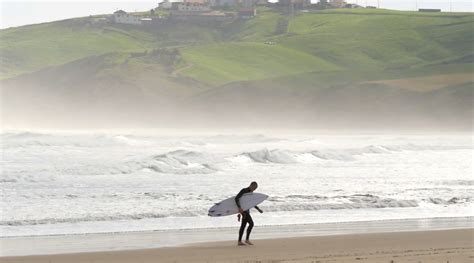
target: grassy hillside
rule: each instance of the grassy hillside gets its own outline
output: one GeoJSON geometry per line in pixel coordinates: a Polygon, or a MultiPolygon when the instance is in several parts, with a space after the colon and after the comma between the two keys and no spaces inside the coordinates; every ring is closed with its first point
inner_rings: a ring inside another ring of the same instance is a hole
{"type": "Polygon", "coordinates": [[[363,67],[377,69],[381,67],[385,69],[413,67],[436,62],[443,59],[460,57],[473,54],[472,46],[474,42],[473,19],[472,15],[430,15],[402,12],[364,11],[347,12],[326,12],[300,15],[291,20],[289,28],[290,36],[281,38],[282,44],[320,56],[345,67],[356,68],[363,67]]]}
{"type": "Polygon", "coordinates": [[[63,64],[75,60],[91,56],[114,52],[138,52],[160,47],[213,41],[215,37],[212,28],[208,28],[191,25],[180,24],[169,27],[154,28],[112,24],[99,21],[94,18],[79,18],[55,22],[0,30],[0,57],[1,61],[0,74],[0,79],[6,78],[52,66],[63,64]]]}
{"type": "Polygon", "coordinates": [[[274,125],[281,128],[283,123],[297,127],[355,127],[363,129],[367,127],[425,127],[444,129],[452,127],[471,129],[474,82],[472,75],[474,68],[474,23],[472,14],[454,13],[430,14],[381,10],[331,10],[287,16],[264,7],[255,19],[220,23],[164,23],[158,26],[129,26],[112,24],[92,18],[81,18],[30,26],[0,30],[0,86],[3,96],[10,99],[2,101],[3,121],[17,125],[45,124],[44,119],[48,115],[51,124],[60,122],[66,127],[86,125],[125,125],[133,120],[135,126],[169,126],[246,125],[253,127],[260,125],[274,125]]]}
{"type": "Polygon", "coordinates": [[[2,62],[1,71],[2,77],[7,77],[16,75],[20,73],[32,71],[53,65],[63,64],[70,61],[88,56],[117,51],[126,51],[141,50],[152,43],[146,40],[146,36],[135,35],[131,32],[114,30],[109,30],[105,28],[92,27],[85,23],[80,23],[80,21],[67,21],[14,28],[0,31],[0,46],[2,62]]]}
{"type": "Polygon", "coordinates": [[[184,48],[186,62],[192,66],[190,70],[183,71],[184,74],[212,84],[219,84],[232,81],[254,79],[265,77],[289,75],[302,72],[293,64],[297,53],[305,72],[317,72],[331,70],[374,71],[413,69],[442,64],[458,64],[461,60],[467,68],[472,64],[474,55],[472,47],[474,45],[473,16],[469,14],[438,15],[403,12],[363,10],[346,10],[299,14],[290,18],[270,12],[264,13],[258,18],[239,26],[240,31],[233,36],[232,40],[246,43],[234,44],[224,44],[184,48]],[[287,33],[277,27],[285,22],[279,20],[287,20],[287,33]],[[269,41],[275,42],[279,48],[269,45],[256,45],[269,41]],[[253,73],[235,70],[235,68],[250,69],[253,73]],[[262,60],[268,60],[269,65],[260,65],[262,60]],[[258,71],[267,71],[269,74],[258,74],[258,71]],[[273,67],[271,61],[275,61],[278,67],[273,67]],[[225,65],[219,62],[222,60],[229,61],[225,65]],[[315,63],[306,64],[310,60],[315,63]],[[229,72],[220,72],[228,69],[229,72]],[[286,70],[280,70],[286,66],[286,70]]]}
{"type": "Polygon", "coordinates": [[[217,44],[186,48],[182,51],[183,58],[190,67],[182,71],[182,74],[199,80],[212,85],[220,85],[231,82],[237,81],[262,79],[308,72],[334,71],[339,69],[339,67],[308,53],[282,46],[274,46],[261,43],[239,42],[231,42],[233,43],[217,44]]]}
{"type": "Polygon", "coordinates": [[[474,53],[472,47],[474,43],[473,18],[472,14],[429,14],[380,10],[333,10],[310,13],[302,13],[289,17],[268,9],[262,9],[257,18],[249,21],[235,21],[223,23],[195,24],[183,23],[164,25],[157,27],[144,27],[117,25],[98,21],[93,18],[82,18],[9,29],[0,31],[0,55],[2,60],[0,78],[6,78],[54,65],[58,65],[88,56],[114,52],[135,52],[173,46],[181,47],[182,59],[176,69],[180,74],[214,86],[236,81],[268,78],[310,72],[320,72],[336,70],[377,71],[413,68],[443,64],[472,64],[474,53]],[[270,41],[277,45],[264,45],[270,41]]]}

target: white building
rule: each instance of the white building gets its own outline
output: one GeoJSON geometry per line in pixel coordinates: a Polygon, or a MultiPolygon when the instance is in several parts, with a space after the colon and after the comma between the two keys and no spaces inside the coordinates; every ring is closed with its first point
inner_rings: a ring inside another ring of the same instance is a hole
{"type": "Polygon", "coordinates": [[[113,16],[115,24],[116,23],[125,24],[129,24],[138,25],[142,24],[139,17],[129,14],[122,10],[121,10],[114,12],[113,16]]]}
{"type": "Polygon", "coordinates": [[[183,2],[185,3],[180,3],[178,6],[178,11],[187,12],[207,12],[211,10],[211,8],[207,5],[199,3],[193,3],[183,2]]]}
{"type": "Polygon", "coordinates": [[[163,2],[159,3],[159,8],[162,9],[171,9],[172,7],[172,3],[168,0],[164,0],[163,2]]]}
{"type": "Polygon", "coordinates": [[[344,0],[330,0],[329,3],[332,7],[338,8],[342,8],[345,7],[346,3],[344,0]]]}
{"type": "Polygon", "coordinates": [[[213,6],[235,6],[239,4],[239,0],[209,0],[210,5],[213,6]]]}

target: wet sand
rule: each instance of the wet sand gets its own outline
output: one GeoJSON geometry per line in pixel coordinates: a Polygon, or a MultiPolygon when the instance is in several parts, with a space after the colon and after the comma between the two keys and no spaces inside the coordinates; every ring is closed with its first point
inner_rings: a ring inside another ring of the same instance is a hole
{"type": "Polygon", "coordinates": [[[44,262],[52,263],[61,262],[164,262],[300,262],[414,262],[444,262],[474,262],[474,229],[456,229],[448,230],[401,232],[358,234],[306,237],[265,239],[255,240],[253,246],[237,247],[235,241],[200,243],[179,247],[84,253],[31,256],[11,257],[0,257],[0,262],[33,262],[37,263],[44,262]]]}

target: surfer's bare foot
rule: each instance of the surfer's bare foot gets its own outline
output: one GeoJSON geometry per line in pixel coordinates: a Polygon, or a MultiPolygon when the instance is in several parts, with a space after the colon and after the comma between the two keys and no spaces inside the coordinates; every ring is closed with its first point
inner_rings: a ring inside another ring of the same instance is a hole
{"type": "Polygon", "coordinates": [[[246,246],[246,244],[240,241],[238,242],[238,246],[246,246]]]}
{"type": "Polygon", "coordinates": [[[246,240],[245,243],[249,245],[253,245],[253,243],[248,240],[246,240]]]}

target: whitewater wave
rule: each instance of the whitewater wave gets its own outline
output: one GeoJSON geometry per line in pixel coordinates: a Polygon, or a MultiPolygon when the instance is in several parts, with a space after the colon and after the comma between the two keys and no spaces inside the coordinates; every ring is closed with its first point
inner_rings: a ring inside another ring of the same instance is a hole
{"type": "Polygon", "coordinates": [[[13,226],[36,225],[53,224],[68,223],[91,222],[111,221],[128,220],[132,220],[151,219],[155,218],[176,217],[191,217],[201,215],[206,212],[205,210],[192,212],[193,211],[176,211],[172,213],[151,213],[129,214],[121,214],[106,216],[108,215],[100,216],[91,216],[72,218],[54,218],[32,219],[17,220],[5,221],[0,221],[0,225],[5,226],[13,226]]]}
{"type": "Polygon", "coordinates": [[[442,182],[440,182],[444,185],[448,185],[457,186],[457,185],[462,186],[473,186],[474,184],[474,180],[446,180],[442,182]]]}
{"type": "MultiPolygon", "coordinates": [[[[398,199],[382,197],[370,194],[339,195],[331,196],[293,194],[284,196],[271,196],[260,207],[267,212],[315,211],[319,210],[370,209],[397,208],[408,208],[419,207],[421,203],[426,203],[445,206],[469,203],[473,201],[471,197],[455,197],[444,199],[435,197],[425,198],[419,200],[411,199],[398,199]]],[[[135,220],[174,217],[195,217],[206,216],[208,207],[217,197],[211,198],[208,196],[192,196],[180,197],[175,194],[157,193],[149,193],[147,192],[138,194],[145,196],[161,199],[174,199],[178,201],[204,200],[205,202],[200,205],[191,207],[177,207],[176,209],[157,212],[121,214],[101,215],[91,215],[80,217],[48,218],[7,220],[0,221],[0,226],[19,226],[70,223],[130,220],[135,220]]],[[[79,196],[72,194],[66,198],[78,198],[79,196]]],[[[114,197],[123,198],[120,196],[111,195],[114,197]]]]}
{"type": "Polygon", "coordinates": [[[9,178],[0,178],[0,183],[15,183],[19,181],[17,179],[9,178]]]}
{"type": "Polygon", "coordinates": [[[418,207],[422,202],[437,205],[454,205],[458,204],[469,203],[473,201],[471,197],[455,197],[444,199],[437,197],[430,197],[419,200],[411,199],[403,199],[385,198],[370,194],[357,194],[347,196],[343,195],[337,196],[303,195],[272,196],[267,200],[271,205],[265,206],[265,210],[273,212],[281,211],[308,210],[356,209],[373,208],[395,208],[418,207]]]}
{"type": "Polygon", "coordinates": [[[308,156],[314,157],[316,161],[353,161],[362,156],[373,154],[389,154],[406,151],[439,151],[465,149],[472,149],[472,147],[460,146],[432,146],[407,144],[408,145],[372,145],[360,148],[332,149],[326,149],[312,150],[303,152],[299,152],[280,149],[274,149],[270,150],[266,149],[250,152],[244,152],[234,157],[246,157],[253,162],[262,163],[277,163],[286,164],[304,162],[308,162],[308,156]]]}
{"type": "Polygon", "coordinates": [[[290,204],[270,205],[265,207],[265,211],[271,212],[288,211],[302,211],[325,210],[331,210],[354,209],[377,208],[397,208],[416,207],[420,206],[416,200],[406,200],[384,199],[380,200],[380,201],[372,203],[334,203],[324,204],[326,203],[318,204],[300,204],[298,203],[294,204],[290,204]]]}
{"type": "Polygon", "coordinates": [[[356,194],[352,195],[325,196],[315,195],[299,195],[275,196],[268,199],[271,202],[286,202],[283,206],[278,205],[277,207],[283,207],[285,212],[290,207],[294,207],[298,210],[311,210],[334,209],[347,209],[370,208],[401,207],[415,207],[419,205],[418,201],[413,199],[407,200],[402,200],[390,198],[384,198],[370,194],[356,194]]]}
{"type": "Polygon", "coordinates": [[[292,163],[296,163],[297,161],[294,154],[289,151],[281,150],[270,150],[264,149],[259,151],[242,153],[241,156],[245,156],[249,158],[251,160],[255,162],[262,163],[280,163],[285,164],[292,163]]]}
{"type": "Polygon", "coordinates": [[[89,176],[98,175],[107,175],[130,174],[138,172],[166,173],[169,174],[207,174],[214,173],[220,170],[219,166],[223,159],[209,154],[195,151],[180,150],[168,152],[162,154],[145,157],[134,157],[130,160],[120,162],[120,160],[106,161],[100,163],[94,162],[72,163],[69,165],[54,166],[42,168],[42,170],[33,172],[36,175],[42,174],[39,176],[34,176],[22,171],[9,171],[5,178],[0,179],[0,183],[13,183],[19,181],[35,182],[37,180],[45,181],[50,174],[57,175],[85,175],[89,176]]]}
{"type": "Polygon", "coordinates": [[[398,152],[409,151],[442,151],[451,150],[468,149],[472,149],[472,147],[460,146],[437,146],[419,145],[408,144],[404,145],[372,145],[361,148],[339,149],[328,149],[311,151],[310,153],[314,156],[320,159],[325,160],[352,161],[357,157],[369,154],[390,154],[398,152]]]}
{"type": "Polygon", "coordinates": [[[431,197],[423,200],[429,203],[443,205],[449,205],[456,204],[469,203],[473,200],[472,199],[471,197],[453,197],[449,199],[444,199],[435,197],[431,197]]]}
{"type": "Polygon", "coordinates": [[[312,156],[314,161],[321,160],[353,161],[357,155],[384,153],[389,153],[389,151],[383,148],[372,147],[368,147],[363,149],[351,149],[341,150],[337,149],[317,150],[306,152],[294,152],[287,150],[274,149],[272,150],[264,149],[252,152],[245,152],[235,157],[246,157],[253,162],[262,163],[274,163],[287,164],[303,162],[308,162],[308,156],[312,156]]]}
{"type": "Polygon", "coordinates": [[[131,174],[138,172],[147,172],[173,174],[209,174],[219,171],[218,164],[223,161],[216,157],[205,153],[185,150],[176,150],[149,157],[144,157],[137,160],[133,160],[120,163],[103,164],[89,165],[77,167],[65,167],[58,171],[59,174],[80,175],[98,175],[131,174]]]}
{"type": "Polygon", "coordinates": [[[177,151],[172,151],[146,158],[142,160],[125,162],[126,163],[118,165],[109,168],[103,169],[102,174],[131,174],[137,172],[151,172],[171,174],[209,174],[219,171],[218,164],[223,161],[215,156],[205,153],[195,151],[183,150],[175,150],[177,151]]]}
{"type": "Polygon", "coordinates": [[[178,150],[155,156],[154,156],[152,160],[146,163],[143,167],[150,170],[161,173],[184,174],[204,174],[213,173],[219,170],[215,165],[217,162],[214,157],[208,154],[192,151],[182,150],[178,150]]]}

